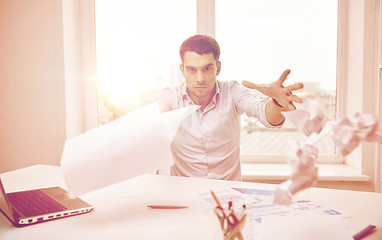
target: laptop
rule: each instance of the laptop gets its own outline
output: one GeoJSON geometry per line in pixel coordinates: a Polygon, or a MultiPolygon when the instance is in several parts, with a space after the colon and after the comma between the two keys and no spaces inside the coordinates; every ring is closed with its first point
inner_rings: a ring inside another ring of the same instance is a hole
{"type": "Polygon", "coordinates": [[[26,226],[51,220],[91,212],[94,208],[93,206],[78,198],[69,197],[67,191],[59,187],[54,187],[31,190],[9,193],[6,194],[0,176],[0,211],[12,222],[14,226],[19,227],[26,226]]]}

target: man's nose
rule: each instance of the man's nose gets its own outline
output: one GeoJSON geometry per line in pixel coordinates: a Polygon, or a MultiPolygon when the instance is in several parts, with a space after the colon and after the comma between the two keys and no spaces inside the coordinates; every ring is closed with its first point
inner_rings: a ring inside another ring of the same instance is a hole
{"type": "Polygon", "coordinates": [[[196,80],[197,80],[198,83],[203,83],[204,81],[204,75],[202,71],[198,71],[196,80]]]}

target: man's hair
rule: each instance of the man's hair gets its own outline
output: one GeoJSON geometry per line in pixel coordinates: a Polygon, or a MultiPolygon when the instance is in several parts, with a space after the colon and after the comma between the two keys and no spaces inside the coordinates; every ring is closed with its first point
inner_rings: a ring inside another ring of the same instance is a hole
{"type": "Polygon", "coordinates": [[[182,44],[180,48],[180,56],[183,63],[184,61],[184,56],[187,51],[191,52],[195,52],[200,55],[211,53],[213,53],[215,60],[218,61],[220,56],[220,48],[216,40],[213,38],[209,36],[205,35],[194,35],[185,40],[182,44]]]}

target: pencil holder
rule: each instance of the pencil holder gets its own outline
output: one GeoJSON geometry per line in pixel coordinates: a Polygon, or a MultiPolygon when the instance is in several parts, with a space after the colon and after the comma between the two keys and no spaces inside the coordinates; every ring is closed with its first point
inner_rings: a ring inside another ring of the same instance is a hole
{"type": "Polygon", "coordinates": [[[248,240],[254,239],[253,234],[253,226],[252,221],[250,215],[246,210],[244,206],[238,208],[231,207],[224,209],[220,207],[214,208],[212,214],[211,219],[213,230],[213,240],[241,240],[243,239],[248,240]]]}

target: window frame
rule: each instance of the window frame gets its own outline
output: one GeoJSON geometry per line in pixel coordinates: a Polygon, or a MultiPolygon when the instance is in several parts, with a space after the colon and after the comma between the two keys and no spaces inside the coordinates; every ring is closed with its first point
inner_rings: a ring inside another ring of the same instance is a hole
{"type": "Polygon", "coordinates": [[[63,37],[64,59],[65,94],[66,134],[66,139],[74,137],[93,128],[97,127],[97,86],[96,53],[95,48],[96,44],[95,35],[95,1],[81,0],[77,1],[62,1],[62,27],[63,37]]]}
{"type": "MultiPolygon", "coordinates": [[[[351,118],[355,112],[369,113],[381,117],[378,108],[378,99],[381,94],[380,86],[378,89],[378,72],[379,22],[380,2],[375,0],[363,2],[340,0],[339,5],[340,12],[339,13],[339,39],[338,54],[339,54],[337,87],[338,103],[337,118],[347,117],[351,118]]],[[[378,183],[380,178],[380,173],[377,165],[381,163],[381,159],[378,155],[380,144],[372,143],[363,143],[344,159],[344,164],[351,166],[360,171],[360,173],[370,176],[370,183],[376,191],[380,191],[380,187],[378,183]]]]}

